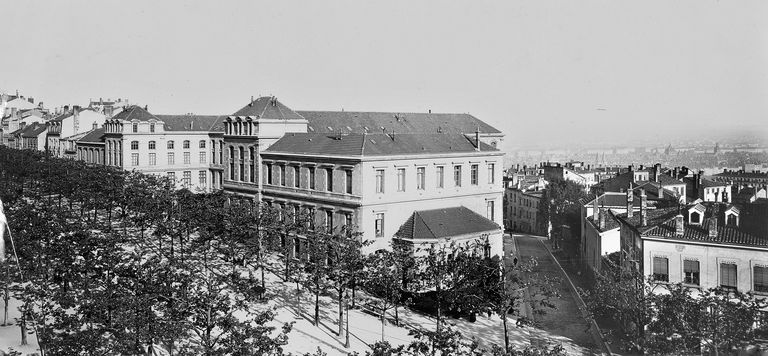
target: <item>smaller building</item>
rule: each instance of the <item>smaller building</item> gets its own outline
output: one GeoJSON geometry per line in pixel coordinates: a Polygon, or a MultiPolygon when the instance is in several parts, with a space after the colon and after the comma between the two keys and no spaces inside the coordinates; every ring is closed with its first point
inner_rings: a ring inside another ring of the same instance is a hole
{"type": "Polygon", "coordinates": [[[537,234],[543,234],[542,230],[537,219],[539,206],[544,191],[539,189],[537,184],[533,190],[515,187],[505,189],[504,202],[505,206],[504,211],[505,228],[510,231],[537,234]]]}
{"type": "MultiPolygon", "coordinates": [[[[83,136],[76,140],[76,158],[91,164],[98,164],[103,165],[104,163],[105,145],[104,128],[98,128],[83,134],[79,134],[83,136]]],[[[74,137],[70,140],[74,141],[74,137]]]]}

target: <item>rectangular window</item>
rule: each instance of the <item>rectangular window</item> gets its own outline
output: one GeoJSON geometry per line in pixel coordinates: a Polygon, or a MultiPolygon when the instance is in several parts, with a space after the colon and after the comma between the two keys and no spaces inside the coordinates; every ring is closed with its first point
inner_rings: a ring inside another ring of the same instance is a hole
{"type": "Polygon", "coordinates": [[[495,164],[493,163],[489,163],[487,168],[488,172],[488,183],[490,184],[494,184],[495,182],[495,164]]]}
{"type": "Polygon", "coordinates": [[[487,209],[487,218],[492,221],[495,221],[495,201],[490,200],[492,201],[486,201],[487,209]]]}
{"type": "Polygon", "coordinates": [[[300,188],[300,167],[296,166],[294,166],[293,169],[293,179],[294,187],[296,188],[300,188]]]}
{"type": "Polygon", "coordinates": [[[267,169],[267,184],[272,184],[273,182],[273,167],[270,163],[266,165],[267,169]]]}
{"type": "Polygon", "coordinates": [[[454,186],[459,187],[461,186],[461,180],[462,170],[462,166],[460,165],[455,165],[454,168],[454,186]]]}
{"type": "Polygon", "coordinates": [[[345,185],[346,193],[348,194],[352,194],[352,171],[350,170],[346,170],[345,173],[345,185]]]}
{"type": "Polygon", "coordinates": [[[437,178],[436,184],[437,188],[443,188],[444,186],[444,166],[437,166],[436,169],[436,180],[437,178]]]}
{"type": "Polygon", "coordinates": [[[184,164],[191,164],[191,156],[190,152],[184,152],[183,154],[183,158],[184,164]]]}
{"type": "Polygon", "coordinates": [[[352,214],[350,213],[346,213],[345,216],[345,226],[350,227],[352,226],[352,214]]]}
{"type": "Polygon", "coordinates": [[[472,166],[471,164],[471,185],[478,185],[478,166],[477,164],[473,164],[472,166]]]}
{"type": "Polygon", "coordinates": [[[684,268],[684,283],[694,285],[699,285],[700,279],[699,261],[687,260],[683,260],[684,268]]]}
{"type": "Polygon", "coordinates": [[[313,189],[314,190],[316,185],[315,182],[315,168],[313,167],[309,167],[308,170],[309,185],[309,189],[313,189]]]}
{"type": "Polygon", "coordinates": [[[332,232],[334,227],[333,224],[333,212],[329,210],[325,212],[325,227],[327,232],[332,232]]]}
{"type": "Polygon", "coordinates": [[[206,162],[207,155],[205,151],[201,151],[203,152],[199,152],[199,163],[203,164],[207,163],[206,162]]]}
{"type": "Polygon", "coordinates": [[[137,133],[138,131],[138,125],[137,123],[133,123],[132,126],[132,131],[133,133],[137,133]]]}
{"type": "Polygon", "coordinates": [[[174,165],[175,163],[175,157],[174,153],[170,152],[172,153],[168,153],[167,156],[168,165],[174,165]]]}
{"type": "Polygon", "coordinates": [[[139,145],[138,141],[131,141],[130,147],[131,145],[131,150],[138,150],[139,146],[139,145]]]}
{"type": "Polygon", "coordinates": [[[281,165],[280,168],[280,174],[281,184],[282,186],[286,186],[286,167],[283,165],[281,165]]]}
{"type": "Polygon", "coordinates": [[[156,165],[156,154],[154,153],[150,153],[149,156],[149,165],[153,166],[156,165]]]}
{"type": "Polygon", "coordinates": [[[199,185],[202,187],[206,187],[207,181],[207,172],[205,171],[199,171],[199,185]]]}
{"type": "Polygon", "coordinates": [[[417,167],[417,190],[424,190],[425,188],[425,167],[417,167]]]}
{"type": "Polygon", "coordinates": [[[378,237],[383,237],[384,235],[384,213],[377,213],[375,216],[375,236],[378,237]]]}
{"type": "Polygon", "coordinates": [[[403,192],[401,191],[405,191],[406,180],[405,176],[405,172],[406,172],[405,168],[398,168],[397,171],[397,190],[403,192]]]}
{"type": "Polygon", "coordinates": [[[326,191],[332,192],[333,190],[333,169],[331,168],[327,168],[325,169],[326,181],[326,191]]]}
{"type": "Polygon", "coordinates": [[[380,169],[376,170],[376,193],[384,193],[385,189],[384,188],[384,171],[383,169],[380,169]]]}
{"type": "Polygon", "coordinates": [[[662,281],[667,282],[669,281],[668,268],[668,258],[664,257],[653,257],[653,279],[657,281],[662,281]]]}
{"type": "Polygon", "coordinates": [[[132,166],[138,166],[139,164],[139,154],[137,153],[132,153],[131,156],[131,162],[132,166]]]}
{"type": "Polygon", "coordinates": [[[182,183],[184,187],[189,187],[191,184],[191,171],[185,171],[184,170],[183,175],[182,183]]]}
{"type": "Polygon", "coordinates": [[[760,266],[754,266],[753,271],[753,281],[754,286],[753,288],[755,292],[768,292],[768,267],[760,266]]]}
{"type": "Polygon", "coordinates": [[[167,176],[171,181],[175,183],[176,178],[175,177],[175,172],[167,172],[167,176]]]}
{"type": "Polygon", "coordinates": [[[737,265],[733,264],[721,263],[720,266],[720,286],[725,288],[732,289],[737,289],[737,265]]]}
{"type": "Polygon", "coordinates": [[[154,123],[150,123],[150,132],[153,133],[155,132],[155,125],[154,123]]]}

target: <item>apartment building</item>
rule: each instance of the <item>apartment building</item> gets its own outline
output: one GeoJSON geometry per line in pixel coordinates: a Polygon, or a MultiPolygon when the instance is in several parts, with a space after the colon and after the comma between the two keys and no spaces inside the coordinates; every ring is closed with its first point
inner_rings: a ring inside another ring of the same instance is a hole
{"type": "Polygon", "coordinates": [[[128,170],[135,170],[150,174],[165,175],[177,182],[178,186],[195,191],[221,188],[221,171],[212,169],[211,165],[221,161],[220,145],[223,116],[177,115],[153,115],[144,108],[133,106],[104,121],[104,164],[118,167],[128,170]]]}
{"type": "Polygon", "coordinates": [[[72,110],[68,110],[47,122],[48,127],[47,136],[47,151],[57,157],[65,157],[75,153],[75,147],[70,144],[63,144],[66,142],[76,142],[76,139],[82,134],[102,127],[106,119],[105,115],[92,109],[85,109],[75,106],[72,110]]]}
{"type": "Polygon", "coordinates": [[[659,292],[668,284],[682,283],[697,290],[718,287],[763,295],[768,295],[768,239],[764,236],[755,236],[743,230],[739,209],[729,204],[721,203],[698,203],[682,207],[671,207],[652,210],[641,209],[639,214],[621,214],[616,216],[620,224],[621,261],[625,265],[637,268],[656,282],[659,292]]]}
{"type": "Polygon", "coordinates": [[[461,134],[416,134],[354,133],[348,134],[288,133],[262,153],[262,200],[275,204],[290,213],[309,212],[315,216],[314,227],[333,231],[344,225],[356,226],[363,239],[372,243],[367,248],[369,252],[389,248],[392,240],[397,239],[418,247],[428,244],[485,240],[490,243],[489,255],[503,255],[502,238],[502,175],[503,153],[480,141],[472,140],[461,134]]]}

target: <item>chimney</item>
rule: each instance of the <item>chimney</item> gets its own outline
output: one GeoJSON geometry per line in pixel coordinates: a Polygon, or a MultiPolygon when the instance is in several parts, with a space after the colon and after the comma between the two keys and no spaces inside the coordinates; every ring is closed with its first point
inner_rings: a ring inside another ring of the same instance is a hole
{"type": "Polygon", "coordinates": [[[647,226],[647,197],[643,188],[641,188],[640,191],[641,206],[640,207],[641,221],[641,225],[643,226],[647,226]]]}
{"type": "Polygon", "coordinates": [[[475,137],[476,151],[480,151],[481,150],[480,145],[480,133],[479,126],[478,126],[475,133],[475,137]]]}
{"type": "Polygon", "coordinates": [[[627,218],[633,218],[633,203],[634,197],[633,193],[632,184],[630,183],[629,187],[627,190],[627,218]]]}
{"type": "Polygon", "coordinates": [[[684,219],[682,214],[679,214],[675,216],[675,235],[678,236],[683,236],[684,234],[684,219]]]}
{"type": "Polygon", "coordinates": [[[709,218],[708,231],[708,236],[711,240],[712,239],[716,238],[718,234],[717,217],[711,217],[709,218]]]}
{"type": "Polygon", "coordinates": [[[605,230],[606,226],[606,216],[608,213],[608,211],[601,210],[597,210],[599,211],[598,220],[598,226],[601,231],[605,230]]]}
{"type": "Polygon", "coordinates": [[[34,98],[30,97],[29,96],[28,101],[29,103],[34,104],[34,98]]]}
{"type": "Polygon", "coordinates": [[[74,131],[75,133],[79,133],[79,116],[78,107],[76,106],[74,107],[73,108],[73,121],[74,131]]]}
{"type": "Polygon", "coordinates": [[[597,195],[593,201],[593,219],[596,223],[598,219],[598,202],[599,198],[597,195]]]}
{"type": "Polygon", "coordinates": [[[251,95],[251,99],[249,105],[249,106],[253,106],[254,101],[254,97],[252,96],[251,95]]]}

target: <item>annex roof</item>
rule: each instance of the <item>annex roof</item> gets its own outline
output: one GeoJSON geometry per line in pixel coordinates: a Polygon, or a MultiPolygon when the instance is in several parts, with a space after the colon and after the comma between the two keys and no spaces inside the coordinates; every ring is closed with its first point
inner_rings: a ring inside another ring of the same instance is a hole
{"type": "Polygon", "coordinates": [[[87,132],[84,136],[77,140],[78,143],[104,143],[104,132],[105,132],[104,128],[98,128],[87,132]]]}
{"type": "Polygon", "coordinates": [[[501,229],[497,224],[467,208],[463,206],[456,207],[430,210],[416,211],[409,218],[400,228],[395,236],[402,239],[438,239],[469,234],[493,231],[501,229]]]}
{"type": "Polygon", "coordinates": [[[600,232],[604,232],[620,228],[620,224],[610,209],[607,209],[600,212],[599,214],[604,214],[605,218],[605,226],[602,230],[599,226],[598,222],[593,219],[595,218],[591,215],[586,219],[594,226],[596,230],[600,232]]]}
{"type": "MultiPolygon", "coordinates": [[[[393,135],[383,134],[350,134],[342,135],[336,134],[297,133],[285,135],[266,150],[265,153],[311,154],[318,155],[343,156],[381,156],[419,154],[464,153],[476,152],[474,140],[460,134],[397,134],[393,135]]],[[[482,142],[480,142],[481,151],[492,152],[499,152],[498,150],[482,142]]]]}
{"type": "Polygon", "coordinates": [[[135,105],[129,107],[112,117],[110,120],[133,121],[142,121],[159,120],[158,117],[150,113],[142,107],[135,105]]]}

